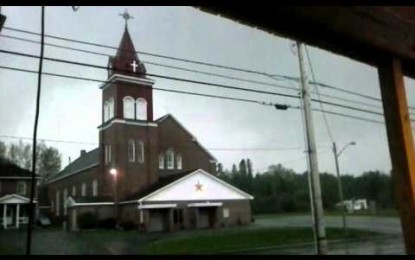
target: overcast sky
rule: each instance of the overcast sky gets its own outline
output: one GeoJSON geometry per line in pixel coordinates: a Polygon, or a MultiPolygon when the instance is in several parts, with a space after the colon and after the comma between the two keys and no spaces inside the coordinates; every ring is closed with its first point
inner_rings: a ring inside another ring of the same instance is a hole
{"type": "MultiPolygon", "coordinates": [[[[298,57],[292,52],[290,39],[282,38],[190,7],[81,7],[76,13],[69,7],[46,7],[46,34],[118,47],[124,28],[124,20],[118,15],[126,9],[135,18],[129,21],[129,30],[136,49],[140,51],[276,74],[299,77],[298,57]]],[[[251,158],[255,171],[265,171],[269,165],[280,163],[299,172],[306,170],[304,147],[304,133],[300,109],[291,109],[284,111],[276,110],[269,106],[178,94],[154,90],[154,119],[171,112],[228,170],[243,158],[251,158]]],[[[63,167],[68,164],[68,157],[76,160],[81,149],[91,150],[97,146],[98,138],[97,126],[101,123],[101,91],[98,83],[57,77],[43,76],[38,138],[86,143],[45,142],[59,149],[62,154],[63,167]]],[[[352,140],[358,144],[347,148],[340,158],[341,173],[358,174],[370,170],[390,171],[391,166],[385,126],[380,124],[327,115],[329,126],[339,149],[352,140]]],[[[33,132],[37,75],[0,69],[0,136],[32,137],[33,132]]],[[[310,46],[309,51],[317,81],[360,93],[380,98],[379,82],[376,68],[310,46]]],[[[299,105],[299,100],[269,95],[244,92],[154,78],[156,87],[295,105],[299,105]]],[[[289,94],[296,94],[295,91],[192,73],[146,64],[149,73],[289,94]]],[[[262,76],[153,57],[146,55],[138,55],[142,61],[160,63],[293,87],[298,87],[297,83],[284,80],[275,80],[262,76]]],[[[2,7],[2,13],[8,17],[4,26],[40,32],[40,7],[2,7]]],[[[319,170],[334,173],[335,169],[331,143],[320,112],[313,113],[318,151],[319,170]]],[[[44,61],[44,72],[56,73],[105,80],[107,75],[105,70],[44,61]]],[[[46,46],[44,56],[106,66],[107,57],[88,54],[46,46]]],[[[0,37],[0,49],[39,55],[39,45],[0,37]]],[[[34,70],[38,70],[38,60],[6,54],[0,54],[0,65],[34,70]]],[[[46,42],[114,55],[115,50],[45,38],[46,42]]],[[[320,87],[320,93],[356,100],[381,107],[380,103],[320,87]]],[[[328,110],[383,121],[383,117],[328,106],[324,106],[328,110]]],[[[413,80],[405,79],[409,103],[415,107],[415,84],[413,80]]],[[[24,34],[4,29],[1,34],[40,40],[39,36],[24,34]]],[[[341,102],[345,104],[381,112],[383,110],[357,104],[341,102]]],[[[3,141],[10,142],[19,140],[1,137],[3,141]]]]}

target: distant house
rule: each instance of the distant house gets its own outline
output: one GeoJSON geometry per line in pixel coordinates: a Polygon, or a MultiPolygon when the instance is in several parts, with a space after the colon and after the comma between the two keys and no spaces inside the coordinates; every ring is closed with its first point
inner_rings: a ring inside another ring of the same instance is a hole
{"type": "MultiPolygon", "coordinates": [[[[20,167],[4,159],[0,159],[0,220],[1,228],[7,229],[10,228],[19,228],[23,224],[28,224],[28,213],[29,209],[31,172],[20,167]]],[[[35,196],[36,199],[38,186],[36,184],[35,196]]],[[[35,199],[33,203],[37,203],[37,200],[35,199]]],[[[37,181],[40,177],[36,177],[37,181]]]]}
{"type": "Polygon", "coordinates": [[[341,205],[344,205],[346,208],[347,212],[351,213],[351,212],[363,210],[367,210],[368,208],[367,200],[365,199],[355,199],[351,200],[344,200],[343,203],[337,203],[336,205],[337,207],[341,207],[341,205]]]}
{"type": "Polygon", "coordinates": [[[147,77],[145,67],[138,57],[126,26],[115,56],[108,58],[108,80],[99,87],[102,91],[102,123],[99,127],[99,147],[90,151],[82,150],[79,157],[60,172],[50,177],[46,182],[48,196],[45,203],[49,204],[55,221],[66,223],[70,230],[79,229],[78,220],[83,213],[95,214],[99,220],[114,219],[121,224],[131,223],[145,231],[171,231],[183,229],[206,228],[247,224],[251,223],[251,212],[250,201],[253,197],[214,176],[216,171],[216,160],[173,115],[169,114],[153,120],[153,85],[155,81],[147,77]]]}

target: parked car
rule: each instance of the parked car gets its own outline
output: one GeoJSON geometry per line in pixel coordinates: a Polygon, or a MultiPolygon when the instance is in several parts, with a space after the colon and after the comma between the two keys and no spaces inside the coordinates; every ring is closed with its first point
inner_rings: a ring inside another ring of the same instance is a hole
{"type": "Polygon", "coordinates": [[[51,220],[45,215],[43,213],[39,213],[37,217],[36,224],[43,227],[48,226],[52,225],[51,224],[51,220]]]}

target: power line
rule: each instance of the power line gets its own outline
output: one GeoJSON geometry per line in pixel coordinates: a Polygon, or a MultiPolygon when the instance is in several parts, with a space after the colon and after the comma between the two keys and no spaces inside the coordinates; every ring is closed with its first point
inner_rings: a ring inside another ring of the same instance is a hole
{"type": "MultiPolygon", "coordinates": [[[[220,77],[228,79],[236,80],[263,85],[268,86],[282,88],[291,90],[298,91],[298,88],[296,88],[285,86],[259,81],[229,76],[221,74],[191,69],[175,66],[164,64],[146,61],[142,61],[142,63],[147,64],[163,67],[180,70],[212,76],[220,77]]],[[[71,50],[80,52],[92,54],[101,56],[110,57],[111,55],[99,52],[91,51],[86,50],[82,49],[59,45],[55,44],[45,43],[45,45],[54,47],[59,48],[71,50]]],[[[39,44],[39,42],[34,40],[26,39],[24,38],[0,34],[1,38],[2,37],[18,40],[32,43],[39,44]]]]}
{"type": "MultiPolygon", "coordinates": [[[[265,82],[235,77],[214,73],[203,71],[168,65],[154,62],[142,61],[143,63],[162,67],[190,72],[206,75],[218,77],[240,81],[278,88],[286,89],[294,91],[299,91],[299,89],[294,87],[290,87],[281,85],[273,84],[265,82]]],[[[321,100],[320,96],[347,102],[358,104],[375,108],[380,109],[384,109],[382,107],[355,100],[351,100],[346,98],[330,95],[324,94],[319,94],[317,87],[315,92],[319,97],[319,101],[321,100]]],[[[81,52],[108,57],[111,55],[98,52],[96,52],[75,48],[60,45],[45,43],[47,45],[54,47],[66,49],[81,52]]],[[[12,36],[4,35],[0,34],[0,36],[13,39],[39,44],[39,42],[33,40],[12,36]]],[[[291,77],[286,76],[290,79],[291,77]]],[[[314,78],[314,82],[316,82],[314,78]]]]}
{"type": "MultiPolygon", "coordinates": [[[[319,91],[318,87],[316,85],[315,89],[318,97],[320,107],[322,111],[325,124],[327,132],[331,141],[332,144],[333,142],[333,136],[327,119],[326,114],[324,110],[319,91]]],[[[309,54],[307,46],[305,44],[304,48],[306,53],[312,76],[314,82],[316,82],[316,80],[312,64],[311,58],[309,54]]]]}
{"type": "MultiPolygon", "coordinates": [[[[305,148],[299,146],[297,147],[265,147],[243,148],[228,148],[224,147],[220,148],[212,148],[206,147],[206,149],[214,151],[281,151],[296,150],[300,150],[305,148]]],[[[47,142],[63,143],[76,144],[82,144],[98,146],[106,143],[102,143],[85,142],[73,141],[64,140],[52,139],[45,139],[39,138],[36,140],[47,142]]],[[[27,140],[31,139],[33,138],[21,136],[1,135],[0,134],[0,138],[3,138],[27,140]]],[[[184,147],[183,145],[182,148],[184,147]]]]}
{"type": "MultiPolygon", "coordinates": [[[[245,102],[254,103],[262,105],[272,105],[262,101],[243,99],[235,98],[206,94],[183,91],[180,91],[168,89],[158,88],[153,87],[154,90],[169,92],[180,94],[185,94],[206,97],[215,98],[228,100],[245,102]]],[[[109,83],[109,81],[106,81],[94,79],[75,76],[71,76],[67,75],[51,73],[44,72],[43,75],[58,77],[95,82],[104,83],[109,83]]],[[[352,116],[347,114],[329,111],[325,111],[327,113],[339,116],[344,117],[355,119],[368,122],[384,124],[384,122],[356,116],[352,116]]],[[[31,73],[36,73],[36,71],[24,69],[14,68],[12,67],[0,66],[1,69],[6,69],[14,71],[24,72],[31,73]]],[[[290,106],[290,108],[301,109],[300,107],[296,106],[290,106]]],[[[317,109],[312,109],[313,111],[322,112],[321,110],[317,109]]]]}
{"type": "MultiPolygon", "coordinates": [[[[153,53],[140,51],[136,51],[137,54],[147,55],[150,56],[167,59],[184,62],[202,65],[219,68],[233,70],[248,73],[268,76],[273,75],[268,73],[257,71],[246,69],[227,66],[204,62],[187,59],[180,58],[164,55],[157,54],[153,53]]],[[[101,44],[78,40],[62,37],[51,35],[46,34],[45,36],[51,38],[66,41],[82,44],[105,48],[109,49],[118,50],[122,52],[132,52],[127,50],[119,49],[117,47],[101,44]]],[[[25,33],[35,35],[40,35],[38,33],[31,31],[14,28],[9,27],[5,27],[2,29],[8,30],[25,33]]],[[[274,76],[280,76],[279,74],[274,76]]]]}
{"type": "MultiPolygon", "coordinates": [[[[142,63],[156,66],[179,70],[196,73],[210,76],[214,76],[229,79],[252,83],[273,87],[281,88],[290,90],[295,91],[299,89],[286,86],[269,83],[261,81],[246,79],[215,73],[191,69],[175,66],[159,63],[141,60],[142,63]]],[[[58,48],[70,50],[85,53],[102,56],[106,57],[110,57],[111,55],[99,52],[92,51],[76,48],[49,43],[45,43],[45,45],[58,48]]],[[[0,37],[3,37],[23,41],[32,43],[39,44],[39,42],[34,40],[26,39],[24,38],[0,34],[0,37]]]]}
{"type": "MultiPolygon", "coordinates": [[[[273,95],[298,99],[300,97],[296,95],[286,94],[275,92],[244,88],[227,85],[201,81],[187,79],[168,76],[163,75],[153,74],[147,73],[146,75],[165,79],[184,82],[204,85],[235,90],[237,90],[256,93],[273,95]]],[[[376,112],[374,111],[357,108],[355,107],[338,104],[332,102],[315,99],[311,100],[315,102],[320,102],[324,104],[358,111],[361,112],[373,114],[383,116],[383,113],[376,112]]],[[[53,58],[44,57],[44,59],[51,61],[65,63],[75,65],[90,67],[100,69],[107,69],[106,67],[97,65],[71,61],[53,58]]],[[[15,55],[28,57],[33,58],[38,58],[38,56],[30,54],[14,52],[5,50],[0,50],[0,52],[15,55]]],[[[123,70],[118,70],[121,72],[130,72],[123,70]]]]}
{"type": "MultiPolygon", "coordinates": [[[[141,61],[145,64],[148,64],[156,66],[179,70],[196,73],[204,75],[219,77],[234,80],[251,83],[267,86],[285,89],[295,91],[299,91],[299,88],[280,85],[259,81],[229,76],[221,74],[191,69],[175,66],[158,63],[145,61],[141,61]]],[[[108,54],[97,52],[85,50],[77,48],[69,47],[55,44],[45,43],[46,45],[58,48],[66,49],[79,52],[97,55],[101,56],[110,57],[110,55],[108,54]]],[[[327,97],[333,99],[358,104],[375,108],[382,109],[382,107],[355,100],[351,100],[346,98],[330,95],[324,94],[320,94],[320,96],[327,97]]],[[[24,41],[32,43],[39,44],[39,42],[32,40],[8,35],[0,34],[1,37],[9,38],[17,40],[24,41]]]]}
{"type": "MultiPolygon", "coordinates": [[[[221,65],[193,60],[174,57],[152,53],[139,51],[134,52],[140,54],[161,58],[184,62],[202,65],[224,69],[227,69],[247,73],[265,76],[273,78],[277,77],[283,79],[290,80],[299,81],[299,78],[290,76],[274,74],[252,70],[221,65]]],[[[116,48],[118,47],[111,46],[73,39],[51,35],[46,34],[45,37],[47,37],[59,40],[71,42],[93,46],[116,50],[123,52],[131,52],[129,51],[116,48]]],[[[373,100],[382,102],[382,100],[371,96],[351,91],[325,84],[313,81],[309,82],[312,84],[346,93],[357,96],[373,100]]],[[[23,33],[35,35],[39,35],[39,33],[31,31],[25,30],[9,27],[4,27],[4,29],[23,33]]],[[[410,109],[415,110],[415,107],[409,106],[410,109]]],[[[93,53],[94,52],[86,51],[85,52],[93,53]]]]}
{"type": "MultiPolygon", "coordinates": [[[[197,84],[210,86],[242,91],[251,92],[262,94],[266,94],[280,96],[292,98],[298,98],[297,95],[286,94],[275,92],[243,88],[229,85],[200,81],[181,78],[162,75],[146,73],[146,76],[184,82],[197,84]]],[[[103,69],[107,70],[107,67],[97,65],[78,62],[53,58],[44,57],[45,60],[70,64],[94,68],[99,69],[103,69]]],[[[30,54],[16,52],[4,50],[0,50],[0,52],[15,55],[28,57],[33,58],[38,58],[38,56],[30,54]]],[[[125,70],[117,70],[123,72],[130,72],[125,70]]]]}

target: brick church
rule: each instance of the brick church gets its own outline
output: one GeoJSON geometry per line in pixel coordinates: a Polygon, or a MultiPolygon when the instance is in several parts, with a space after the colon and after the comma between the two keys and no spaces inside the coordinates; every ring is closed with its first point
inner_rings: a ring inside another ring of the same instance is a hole
{"type": "Polygon", "coordinates": [[[152,87],[156,81],[146,77],[146,68],[137,55],[126,24],[116,55],[108,59],[108,80],[99,87],[102,91],[102,123],[99,127],[99,147],[88,152],[82,150],[79,157],[60,172],[52,176],[47,182],[47,201],[55,218],[66,223],[69,230],[77,230],[80,215],[88,211],[96,215],[98,219],[114,218],[118,223],[131,222],[145,231],[171,231],[183,229],[210,228],[251,223],[251,212],[250,201],[253,197],[214,176],[216,169],[216,160],[174,116],[169,114],[153,120],[153,94],[152,87]]]}

